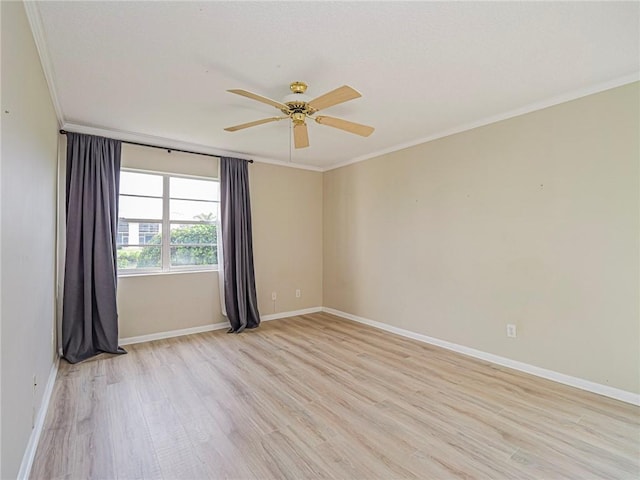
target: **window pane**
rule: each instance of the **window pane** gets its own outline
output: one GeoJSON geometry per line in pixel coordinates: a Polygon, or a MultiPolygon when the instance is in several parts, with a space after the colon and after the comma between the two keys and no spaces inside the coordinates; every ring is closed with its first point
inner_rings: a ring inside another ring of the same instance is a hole
{"type": "Polygon", "coordinates": [[[219,183],[216,181],[170,177],[170,198],[178,198],[200,200],[218,200],[219,196],[219,183]]]}
{"type": "Polygon", "coordinates": [[[218,206],[218,202],[209,202],[185,200],[172,200],[170,202],[170,220],[199,220],[215,222],[217,220],[218,206]]]}
{"type": "Polygon", "coordinates": [[[117,245],[125,245],[129,244],[129,224],[127,220],[121,218],[118,222],[118,228],[117,237],[116,241],[117,245]]]}
{"type": "Polygon", "coordinates": [[[162,199],[134,197],[124,195],[120,195],[119,208],[119,217],[124,218],[130,218],[162,220],[162,199]]]}
{"type": "Polygon", "coordinates": [[[177,244],[216,244],[216,225],[210,224],[171,224],[171,237],[170,242],[172,245],[177,244]]]}
{"type": "Polygon", "coordinates": [[[121,171],[120,178],[120,194],[129,194],[162,197],[163,183],[162,175],[156,175],[123,171],[121,171]]]}
{"type": "Polygon", "coordinates": [[[141,247],[137,246],[133,247],[129,246],[125,246],[117,248],[117,261],[118,269],[157,268],[161,268],[161,246],[147,246],[141,247]]]}
{"type": "Polygon", "coordinates": [[[117,241],[117,245],[133,245],[156,244],[161,244],[161,223],[146,223],[132,222],[127,219],[120,218],[119,221],[119,227],[117,241]]]}
{"type": "Polygon", "coordinates": [[[171,266],[209,265],[217,265],[217,246],[172,246],[170,250],[171,266]]]}
{"type": "Polygon", "coordinates": [[[137,236],[138,240],[138,244],[161,244],[161,223],[137,223],[138,229],[138,234],[137,236]]]}

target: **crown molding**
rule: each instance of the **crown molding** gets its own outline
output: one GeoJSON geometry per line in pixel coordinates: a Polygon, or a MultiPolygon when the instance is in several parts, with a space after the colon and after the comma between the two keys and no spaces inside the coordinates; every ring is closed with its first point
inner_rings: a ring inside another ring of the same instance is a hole
{"type": "Polygon", "coordinates": [[[38,11],[37,2],[31,1],[25,1],[23,3],[28,21],[30,26],[43,71],[49,91],[51,99],[58,121],[59,126],[64,125],[64,116],[61,104],[58,98],[57,93],[55,75],[49,52],[47,45],[45,33],[39,10],[38,11]]]}
{"type": "Polygon", "coordinates": [[[47,46],[46,37],[36,1],[25,1],[23,3],[33,36],[59,125],[63,129],[122,140],[150,144],[163,147],[188,150],[215,155],[251,159],[260,163],[319,172],[325,172],[412,147],[445,137],[560,104],[635,82],[640,81],[640,71],[584,88],[572,91],[493,116],[486,117],[407,142],[402,143],[325,167],[299,164],[270,158],[251,155],[245,153],[225,150],[198,144],[133,132],[89,126],[65,122],[62,107],[57,95],[55,74],[47,46]]]}
{"type": "Polygon", "coordinates": [[[122,140],[149,144],[163,147],[188,150],[222,156],[230,156],[246,159],[251,159],[257,162],[292,168],[321,172],[325,172],[412,147],[445,137],[491,124],[564,103],[625,85],[640,81],[640,72],[635,73],[584,88],[575,90],[512,110],[495,115],[487,117],[408,142],[399,144],[342,162],[325,167],[298,164],[265,157],[249,155],[245,153],[218,149],[203,145],[144,134],[119,130],[88,126],[70,123],[64,123],[61,127],[67,130],[122,140]]]}
{"type": "Polygon", "coordinates": [[[169,149],[177,149],[186,150],[218,156],[225,156],[251,160],[256,162],[292,168],[321,172],[324,170],[319,167],[286,162],[266,157],[262,157],[234,151],[225,150],[199,144],[145,134],[113,129],[103,128],[71,123],[64,123],[62,128],[68,131],[112,138],[118,140],[134,142],[147,144],[169,149]]]}
{"type": "Polygon", "coordinates": [[[325,172],[398,151],[445,137],[522,115],[564,103],[621,86],[640,81],[640,72],[635,73],[584,88],[575,90],[512,110],[464,124],[422,138],[399,144],[326,167],[321,171],[325,172]]]}

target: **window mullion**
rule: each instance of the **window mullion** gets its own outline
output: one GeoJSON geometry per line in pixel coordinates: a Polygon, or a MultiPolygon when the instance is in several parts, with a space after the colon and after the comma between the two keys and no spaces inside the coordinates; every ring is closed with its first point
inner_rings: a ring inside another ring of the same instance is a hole
{"type": "Polygon", "coordinates": [[[170,222],[169,218],[170,214],[170,194],[169,190],[170,186],[170,175],[163,175],[163,216],[162,229],[163,233],[162,238],[162,270],[166,271],[170,270],[170,222]]]}

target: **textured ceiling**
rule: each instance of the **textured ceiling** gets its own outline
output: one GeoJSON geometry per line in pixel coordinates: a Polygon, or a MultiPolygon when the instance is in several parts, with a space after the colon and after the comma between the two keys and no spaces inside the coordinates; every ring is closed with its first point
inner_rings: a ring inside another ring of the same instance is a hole
{"type": "Polygon", "coordinates": [[[45,67],[64,124],[116,131],[112,136],[150,138],[157,142],[185,142],[221,151],[288,162],[290,158],[289,121],[281,121],[229,134],[222,128],[279,114],[275,108],[226,92],[230,88],[246,89],[281,102],[293,80],[308,82],[311,98],[347,83],[361,92],[364,97],[324,110],[324,114],[374,126],[376,130],[368,139],[314,123],[309,124],[310,147],[290,152],[294,163],[325,168],[405,146],[492,118],[598,86],[624,83],[636,78],[640,67],[639,35],[640,2],[429,3],[425,2],[299,2],[37,2],[30,15],[45,67]]]}

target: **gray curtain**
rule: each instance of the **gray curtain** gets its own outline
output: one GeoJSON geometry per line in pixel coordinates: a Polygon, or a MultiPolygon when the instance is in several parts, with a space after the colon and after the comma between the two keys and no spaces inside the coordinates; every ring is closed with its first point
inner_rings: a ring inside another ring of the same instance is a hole
{"type": "Polygon", "coordinates": [[[245,328],[255,328],[259,326],[260,320],[257,303],[253,257],[251,213],[248,174],[248,161],[239,159],[223,157],[220,160],[220,193],[221,219],[224,278],[224,299],[226,306],[227,316],[231,325],[229,332],[241,333],[245,328]]]}
{"type": "Polygon", "coordinates": [[[66,251],[63,302],[62,329],[62,345],[64,358],[73,364],[103,352],[112,353],[127,353],[118,346],[118,319],[116,301],[117,266],[116,261],[116,239],[118,220],[118,203],[121,151],[121,141],[88,135],[67,133],[66,211],[66,251]]]}

